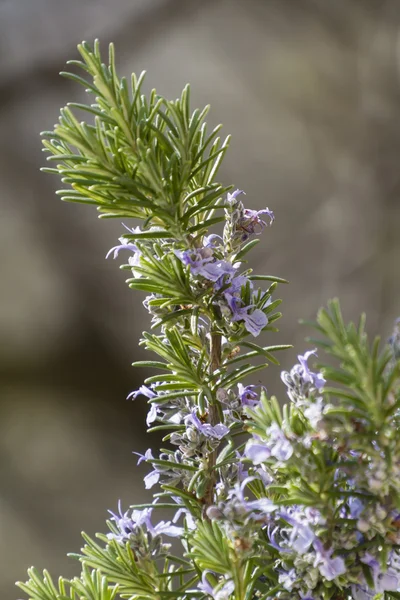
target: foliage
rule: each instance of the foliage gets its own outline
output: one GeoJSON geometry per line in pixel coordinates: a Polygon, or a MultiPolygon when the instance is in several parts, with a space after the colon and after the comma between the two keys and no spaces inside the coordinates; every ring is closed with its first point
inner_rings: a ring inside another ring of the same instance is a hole
{"type": "Polygon", "coordinates": [[[265,388],[243,382],[270,363],[279,364],[275,355],[289,345],[262,346],[253,340],[262,332],[275,332],[280,301],[272,299],[281,277],[254,274],[246,258],[274,217],[269,209],[255,211],[244,207],[241,191],[220,185],[215,177],[228,145],[218,138],[219,127],[208,133],[204,119],[208,109],[190,111],[188,86],[177,101],[169,101],[153,91],[146,97],[142,92],[143,76],[118,79],[111,45],[108,66],[102,63],[97,41],[93,50],[85,43],[78,47],[83,61],[70,61],[89,75],[89,81],[76,74],[63,73],[94,94],[94,104],[73,104],[63,109],[54,131],[44,133],[44,145],[57,167],[45,170],[60,175],[66,187],[59,192],[63,200],[95,205],[103,217],[137,218],[139,225],[130,224],[108,256],[128,252],[129,287],[147,293],[144,303],[151,317],[151,332],[144,332],[141,342],[157,358],[133,364],[157,371],[128,397],[145,396],[149,402],[148,431],[164,431],[165,448],[155,458],[150,450],[138,458],[152,466],[144,481],[147,490],[159,486],[152,503],[111,514],[108,535],[98,534],[97,541],[84,534],[85,546],[77,557],[83,569],[79,578],[54,583],[46,571],[41,575],[31,568],[28,582],[18,584],[31,600],[113,600],[119,598],[154,600],[205,598],[244,600],[256,599],[366,600],[375,596],[397,597],[400,584],[400,444],[398,435],[400,414],[400,323],[383,349],[378,339],[368,342],[363,316],[357,326],[344,323],[337,300],[320,312],[314,326],[320,337],[312,343],[326,352],[331,361],[313,372],[308,365],[314,349],[298,357],[300,363],[281,375],[290,402],[282,407],[276,398],[268,398],[265,388]],[[171,522],[154,518],[160,508],[171,512],[171,522]],[[180,539],[181,551],[172,549],[165,536],[180,539]],[[89,113],[90,122],[78,122],[75,110],[89,113]],[[209,230],[222,223],[222,236],[209,230]]]}

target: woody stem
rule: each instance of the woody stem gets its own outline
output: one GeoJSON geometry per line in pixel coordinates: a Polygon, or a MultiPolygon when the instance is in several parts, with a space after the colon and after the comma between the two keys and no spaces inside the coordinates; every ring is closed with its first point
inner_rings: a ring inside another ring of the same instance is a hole
{"type": "MultiPolygon", "coordinates": [[[[211,506],[214,502],[215,472],[213,469],[216,463],[216,450],[215,450],[208,455],[208,466],[210,477],[204,497],[205,507],[211,506]]],[[[211,373],[215,372],[220,366],[221,362],[221,337],[219,333],[211,333],[211,358],[210,367],[211,373]]],[[[209,421],[212,426],[215,426],[219,421],[219,411],[218,400],[215,398],[213,403],[209,404],[209,421]]]]}

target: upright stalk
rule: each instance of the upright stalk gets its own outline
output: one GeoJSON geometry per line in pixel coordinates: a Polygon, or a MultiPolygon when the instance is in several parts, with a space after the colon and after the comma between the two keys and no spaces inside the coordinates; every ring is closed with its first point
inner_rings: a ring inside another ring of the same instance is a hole
{"type": "MultiPolygon", "coordinates": [[[[206,508],[214,503],[214,489],[216,480],[214,467],[216,463],[216,457],[217,451],[215,450],[209,454],[208,460],[209,482],[204,497],[205,508],[206,508]]],[[[213,332],[211,335],[211,349],[210,353],[211,357],[210,366],[210,372],[213,373],[220,367],[221,361],[221,334],[213,332]]],[[[218,401],[215,396],[209,407],[209,421],[212,426],[215,426],[219,421],[218,401]]]]}

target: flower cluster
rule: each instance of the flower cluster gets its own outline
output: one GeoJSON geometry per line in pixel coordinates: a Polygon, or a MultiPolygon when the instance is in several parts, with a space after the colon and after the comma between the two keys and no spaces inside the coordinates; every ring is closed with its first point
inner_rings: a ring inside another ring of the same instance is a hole
{"type": "Polygon", "coordinates": [[[115,514],[110,511],[112,523],[110,523],[110,533],[106,535],[109,540],[114,540],[119,544],[123,545],[128,544],[135,556],[137,560],[155,559],[168,552],[170,545],[163,542],[162,536],[178,537],[182,535],[183,529],[168,522],[160,521],[153,527],[151,517],[154,508],[147,508],[143,510],[134,510],[123,512],[119,503],[119,513],[115,514]]]}
{"type": "MultiPolygon", "coordinates": [[[[358,600],[372,600],[378,594],[397,591],[400,587],[400,546],[398,499],[400,493],[398,464],[400,453],[398,435],[400,415],[393,413],[379,432],[375,422],[373,437],[360,435],[360,427],[354,430],[343,417],[344,411],[327,400],[324,390],[326,381],[320,372],[312,372],[307,363],[316,350],[298,356],[299,363],[282,375],[291,404],[283,418],[279,412],[271,413],[271,406],[265,396],[262,401],[247,408],[253,434],[244,448],[244,462],[248,470],[245,479],[228,493],[224,502],[208,509],[210,518],[222,521],[229,539],[236,540],[238,535],[245,541],[248,553],[263,556],[266,563],[272,562],[278,574],[277,583],[272,577],[270,584],[275,590],[275,597],[284,599],[301,598],[320,600],[326,598],[326,590],[337,590],[337,598],[354,598],[358,600]],[[250,486],[253,494],[263,493],[257,500],[249,500],[243,490],[250,486]]],[[[365,434],[369,430],[364,422],[365,434]]]]}
{"type": "Polygon", "coordinates": [[[268,323],[268,319],[263,309],[271,302],[270,297],[263,299],[263,303],[246,302],[244,298],[247,289],[247,295],[254,295],[252,281],[244,274],[240,272],[241,263],[235,260],[235,253],[231,250],[238,247],[237,240],[238,232],[242,232],[239,237],[241,242],[245,241],[253,234],[258,235],[267,224],[259,216],[267,212],[269,216],[271,225],[274,218],[272,212],[267,209],[259,211],[244,209],[241,202],[237,202],[236,197],[242,191],[236,190],[233,194],[229,194],[226,201],[229,218],[226,222],[223,239],[216,235],[204,236],[202,245],[185,250],[175,250],[175,254],[190,271],[197,285],[204,288],[209,288],[214,296],[214,306],[218,306],[228,329],[230,324],[237,322],[243,322],[245,329],[256,338],[268,323]]]}

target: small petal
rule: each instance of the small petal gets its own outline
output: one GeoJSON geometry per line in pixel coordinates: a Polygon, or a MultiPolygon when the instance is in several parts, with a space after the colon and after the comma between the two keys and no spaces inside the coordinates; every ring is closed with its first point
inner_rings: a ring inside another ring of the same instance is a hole
{"type": "Polygon", "coordinates": [[[238,189],[231,193],[227,193],[227,197],[226,200],[228,204],[232,204],[232,203],[236,202],[236,197],[241,194],[244,194],[245,196],[245,192],[241,190],[238,189]]]}
{"type": "Polygon", "coordinates": [[[152,390],[143,384],[138,390],[131,391],[129,395],[128,393],[127,399],[131,399],[135,400],[139,395],[143,395],[150,399],[155,398],[157,394],[152,390]]]}
{"type": "Polygon", "coordinates": [[[142,464],[140,463],[144,461],[148,461],[155,458],[152,456],[152,452],[150,448],[149,449],[148,448],[143,456],[142,454],[135,452],[132,453],[138,456],[139,456],[139,461],[138,459],[137,465],[142,464]]]}
{"type": "Polygon", "coordinates": [[[149,473],[149,474],[145,476],[144,481],[146,490],[147,489],[151,489],[153,486],[157,484],[160,478],[160,473],[154,470],[149,473]]]}
{"type": "Polygon", "coordinates": [[[161,522],[157,524],[154,528],[154,533],[158,535],[162,535],[163,534],[172,537],[178,537],[182,536],[184,532],[183,528],[171,524],[171,522],[165,522],[161,521],[161,522]]]}
{"type": "Polygon", "coordinates": [[[131,251],[135,253],[139,253],[139,251],[136,245],[130,242],[123,242],[121,244],[110,249],[106,255],[106,260],[113,252],[113,258],[116,259],[118,255],[121,250],[127,250],[131,251]]]}
{"type": "Polygon", "coordinates": [[[268,320],[267,316],[263,312],[263,311],[259,309],[255,309],[251,314],[248,314],[243,317],[244,319],[246,329],[250,333],[255,337],[259,335],[264,327],[268,324],[268,320]]]}
{"type": "Polygon", "coordinates": [[[157,415],[158,411],[156,405],[153,403],[147,415],[146,422],[147,426],[149,426],[157,419],[158,413],[157,415]]]}
{"type": "Polygon", "coordinates": [[[245,456],[251,460],[255,465],[260,464],[264,462],[270,458],[271,454],[270,449],[260,442],[255,440],[251,440],[246,444],[245,451],[245,456]]]}

